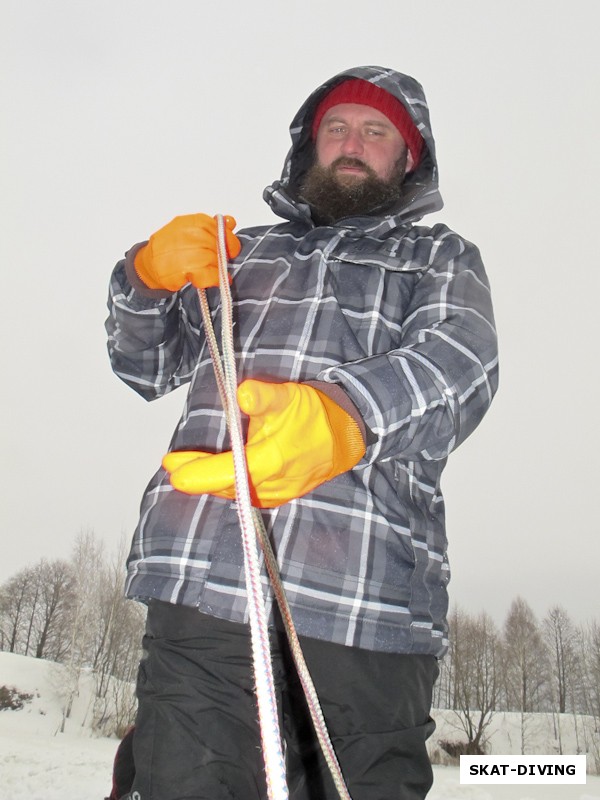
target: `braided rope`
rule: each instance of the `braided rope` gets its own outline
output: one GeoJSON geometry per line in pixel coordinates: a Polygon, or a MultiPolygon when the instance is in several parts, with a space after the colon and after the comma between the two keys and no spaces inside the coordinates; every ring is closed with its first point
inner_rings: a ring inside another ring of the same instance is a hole
{"type": "Polygon", "coordinates": [[[237,507],[243,539],[253,658],[263,751],[270,800],[288,797],[273,680],[266,615],[256,548],[256,537],[260,544],[276,601],[279,607],[295,665],[305,696],[318,741],[341,800],[351,800],[327,728],[315,688],[302,652],[279,571],[278,564],[260,514],[251,502],[240,415],[236,397],[237,383],[233,337],[232,303],[227,272],[227,257],[225,241],[225,223],[222,215],[217,215],[218,237],[219,284],[223,317],[222,330],[223,368],[213,327],[205,291],[198,289],[201,312],[218,388],[230,432],[234,462],[237,507]]]}
{"type": "Polygon", "coordinates": [[[259,720],[269,800],[287,800],[289,795],[287,786],[272,668],[268,628],[253,521],[240,413],[236,400],[237,379],[233,338],[232,305],[227,273],[227,260],[223,217],[218,217],[218,246],[220,287],[223,323],[222,328],[222,340],[224,367],[223,385],[234,463],[237,509],[241,527],[250,622],[252,650],[259,720]]]}

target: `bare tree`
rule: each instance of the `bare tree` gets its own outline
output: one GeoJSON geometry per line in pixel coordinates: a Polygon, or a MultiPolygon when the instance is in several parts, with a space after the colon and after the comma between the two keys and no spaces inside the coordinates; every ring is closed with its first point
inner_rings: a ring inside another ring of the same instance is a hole
{"type": "Polygon", "coordinates": [[[0,589],[0,625],[2,633],[2,649],[15,653],[21,652],[20,647],[26,639],[23,635],[30,618],[31,594],[31,587],[33,580],[33,568],[29,567],[21,570],[12,578],[7,581],[0,589]]]}
{"type": "Polygon", "coordinates": [[[79,682],[82,668],[89,660],[94,634],[95,595],[96,579],[102,568],[103,548],[92,530],[80,531],[76,540],[71,561],[74,581],[73,588],[74,597],[70,635],[69,658],[67,663],[68,683],[63,710],[61,732],[64,732],[66,721],[70,715],[73,701],[79,690],[79,682]]]}
{"type": "Polygon", "coordinates": [[[46,658],[57,661],[62,659],[68,651],[69,641],[64,632],[68,631],[73,600],[74,580],[71,567],[68,562],[57,560],[50,563],[43,559],[36,568],[36,602],[33,617],[33,629],[36,658],[46,658]]]}
{"type": "Polygon", "coordinates": [[[145,610],[138,604],[124,599],[122,589],[115,600],[104,648],[101,653],[95,670],[96,690],[96,700],[94,706],[94,728],[121,736],[134,719],[136,709],[135,682],[141,655],[141,643],[145,619],[145,610]]]}
{"type": "Polygon", "coordinates": [[[568,703],[574,715],[574,727],[577,740],[579,736],[575,690],[580,665],[577,658],[577,632],[567,612],[559,606],[553,606],[545,617],[542,628],[543,636],[548,652],[549,678],[548,685],[553,714],[556,738],[559,744],[559,752],[563,754],[562,727],[561,715],[566,713],[568,703]]]}
{"type": "Polygon", "coordinates": [[[486,613],[474,618],[456,609],[450,619],[450,651],[453,691],[453,707],[456,712],[460,727],[467,736],[467,753],[475,754],[484,752],[487,741],[487,732],[496,709],[499,692],[498,667],[498,633],[492,620],[486,613]]]}
{"type": "Polygon", "coordinates": [[[525,600],[520,597],[513,601],[504,625],[503,639],[504,686],[508,709],[527,713],[539,710],[543,699],[542,689],[546,681],[546,653],[539,625],[532,610],[525,600]]]}
{"type": "Polygon", "coordinates": [[[508,710],[517,711],[521,713],[521,753],[525,755],[533,713],[542,710],[544,687],[547,681],[547,656],[539,625],[531,607],[520,597],[512,602],[504,627],[502,648],[503,658],[503,685],[508,710]]]}
{"type": "Polygon", "coordinates": [[[549,663],[552,679],[552,696],[556,701],[558,713],[564,714],[567,709],[567,701],[571,692],[571,681],[575,665],[575,628],[566,611],[559,606],[555,606],[548,613],[543,622],[543,634],[549,655],[549,663]]]}
{"type": "Polygon", "coordinates": [[[5,584],[0,592],[0,607],[6,634],[4,638],[8,645],[9,651],[27,655],[31,653],[37,658],[47,658],[51,660],[59,660],[66,652],[65,630],[69,628],[68,617],[71,600],[72,577],[68,562],[58,560],[51,562],[43,559],[34,566],[22,570],[5,584]]]}
{"type": "Polygon", "coordinates": [[[125,547],[123,541],[110,563],[104,564],[102,573],[98,580],[96,638],[93,666],[97,679],[97,696],[104,696],[109,677],[114,676],[126,681],[130,680],[136,675],[141,651],[141,640],[143,633],[145,613],[138,603],[133,603],[125,598],[123,590],[125,575],[125,547]]]}

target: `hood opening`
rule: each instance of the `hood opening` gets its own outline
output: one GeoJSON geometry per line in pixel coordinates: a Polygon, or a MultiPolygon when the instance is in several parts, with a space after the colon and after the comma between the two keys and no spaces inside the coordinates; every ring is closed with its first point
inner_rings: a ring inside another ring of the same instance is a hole
{"type": "Polygon", "coordinates": [[[265,198],[274,211],[285,218],[296,218],[300,205],[305,209],[301,216],[306,215],[308,207],[300,198],[299,189],[308,170],[315,161],[316,150],[312,137],[312,124],[318,104],[335,86],[352,78],[356,78],[375,83],[400,101],[410,114],[424,141],[424,146],[418,168],[404,177],[400,198],[387,208],[372,209],[371,216],[399,215],[403,221],[415,221],[425,214],[439,210],[444,205],[438,189],[438,175],[434,141],[430,129],[428,109],[422,88],[419,83],[409,76],[381,67],[357,67],[346,71],[325,82],[312,93],[301,106],[290,126],[292,146],[288,153],[281,178],[265,190],[265,198]],[[296,213],[291,206],[297,206],[296,213]]]}

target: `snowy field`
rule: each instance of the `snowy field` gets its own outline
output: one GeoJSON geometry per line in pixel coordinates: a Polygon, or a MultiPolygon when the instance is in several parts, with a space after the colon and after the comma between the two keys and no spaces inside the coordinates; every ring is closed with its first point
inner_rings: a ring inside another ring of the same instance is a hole
{"type": "MultiPolygon", "coordinates": [[[[93,738],[88,727],[91,712],[88,694],[84,685],[74,704],[70,719],[66,720],[64,732],[60,732],[62,720],[63,679],[56,664],[0,652],[0,683],[34,695],[33,699],[20,711],[0,710],[0,800],[62,800],[66,797],[82,800],[102,800],[110,791],[112,762],[117,744],[116,740],[93,738]]],[[[460,785],[458,769],[453,767],[435,767],[435,784],[427,800],[600,800],[600,777],[588,775],[587,785],[527,786],[490,786],[460,785]]]]}

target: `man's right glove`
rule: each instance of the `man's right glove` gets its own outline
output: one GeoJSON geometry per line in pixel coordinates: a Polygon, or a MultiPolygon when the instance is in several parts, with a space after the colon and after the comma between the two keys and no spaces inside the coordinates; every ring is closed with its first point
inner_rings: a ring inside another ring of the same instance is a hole
{"type": "MultiPolygon", "coordinates": [[[[253,504],[258,507],[273,508],[300,497],[355,466],[366,452],[365,443],[357,422],[343,409],[326,395],[308,385],[290,382],[278,384],[249,379],[238,386],[238,400],[241,410],[250,416],[246,454],[253,504]]],[[[174,451],[164,457],[163,466],[170,474],[173,488],[189,494],[209,494],[228,499],[236,497],[234,465],[231,451],[214,454],[198,451],[174,451]]]]}
{"type": "MultiPolygon", "coordinates": [[[[202,289],[219,285],[217,246],[217,219],[204,214],[191,214],[177,217],[151,236],[147,244],[136,253],[134,261],[135,270],[142,281],[149,289],[157,289],[175,292],[188,283],[202,289]]],[[[235,258],[241,250],[241,244],[233,232],[236,222],[233,217],[227,216],[225,220],[226,248],[229,258],[235,258]]]]}

